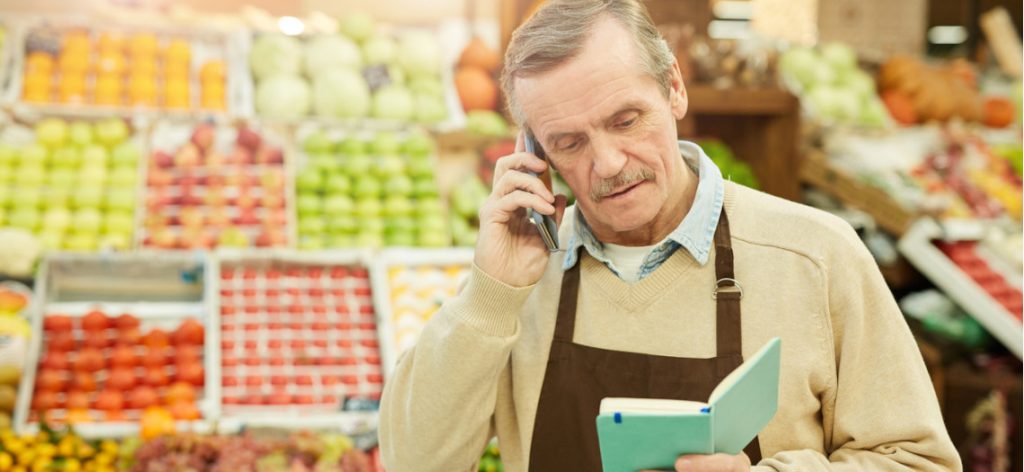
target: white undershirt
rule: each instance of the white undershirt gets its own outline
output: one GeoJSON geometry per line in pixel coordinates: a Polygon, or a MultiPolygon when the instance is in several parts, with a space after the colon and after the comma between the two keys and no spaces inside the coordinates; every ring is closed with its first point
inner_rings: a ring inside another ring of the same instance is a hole
{"type": "Polygon", "coordinates": [[[648,254],[658,246],[658,244],[646,246],[624,246],[607,243],[603,243],[603,251],[605,255],[611,262],[621,279],[629,283],[634,283],[638,281],[640,268],[648,254]]]}

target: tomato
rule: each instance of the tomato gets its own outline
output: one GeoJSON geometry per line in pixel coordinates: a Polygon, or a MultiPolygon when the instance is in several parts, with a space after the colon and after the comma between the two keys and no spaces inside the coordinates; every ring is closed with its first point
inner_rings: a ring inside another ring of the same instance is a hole
{"type": "Polygon", "coordinates": [[[69,409],[88,409],[90,404],[90,398],[89,394],[81,391],[72,391],[67,395],[66,406],[69,409]]]}
{"type": "Polygon", "coordinates": [[[119,345],[112,351],[110,362],[111,366],[116,367],[121,367],[130,368],[135,366],[137,360],[134,348],[126,345],[119,345]]]}
{"type": "Polygon", "coordinates": [[[203,344],[205,331],[203,325],[194,319],[187,319],[181,323],[173,335],[175,345],[185,345],[200,346],[203,344]]]}
{"type": "Polygon", "coordinates": [[[145,410],[141,418],[140,425],[140,434],[142,439],[146,440],[167,434],[173,434],[176,430],[174,418],[168,410],[160,407],[150,407],[145,410]]]}
{"type": "Polygon", "coordinates": [[[186,363],[178,364],[177,367],[176,380],[186,382],[196,386],[202,386],[204,383],[204,369],[201,363],[197,362],[186,363]]]}
{"type": "Polygon", "coordinates": [[[170,346],[170,339],[167,333],[160,329],[156,328],[146,333],[141,340],[142,344],[152,349],[155,348],[164,348],[170,346]]]}
{"type": "Polygon", "coordinates": [[[73,373],[72,388],[84,392],[95,392],[97,385],[94,375],[92,373],[82,371],[73,373]]]}
{"type": "Polygon", "coordinates": [[[165,401],[169,404],[173,404],[183,402],[195,402],[196,398],[195,388],[189,383],[179,381],[171,385],[165,392],[165,401]]]}
{"type": "Polygon", "coordinates": [[[53,314],[45,316],[43,324],[44,330],[50,332],[70,332],[74,326],[72,320],[68,315],[53,314]]]}
{"type": "Polygon", "coordinates": [[[133,328],[138,329],[140,325],[140,320],[136,317],[130,314],[125,313],[119,316],[115,320],[115,324],[118,330],[122,331],[133,328]]]}
{"type": "Polygon", "coordinates": [[[39,390],[59,392],[64,389],[66,382],[66,374],[62,371],[45,369],[38,372],[36,379],[36,385],[39,390]]]}
{"type": "Polygon", "coordinates": [[[111,326],[111,320],[105,313],[99,310],[92,310],[81,319],[81,325],[84,330],[93,332],[105,330],[111,326]]]}
{"type": "Polygon", "coordinates": [[[120,391],[110,390],[104,390],[98,394],[93,405],[95,409],[110,412],[119,411],[123,409],[123,396],[120,391]]]}
{"type": "Polygon", "coordinates": [[[74,363],[74,370],[82,372],[95,372],[104,368],[105,364],[105,359],[103,355],[98,349],[91,347],[87,347],[80,350],[74,363]]]}
{"type": "Polygon", "coordinates": [[[136,378],[131,368],[120,367],[112,370],[106,382],[106,388],[122,391],[132,390],[136,383],[136,378]]]}
{"type": "Polygon", "coordinates": [[[40,364],[43,368],[53,370],[66,370],[69,368],[70,364],[65,353],[61,351],[53,351],[47,353],[43,358],[40,364]]]}
{"type": "Polygon", "coordinates": [[[144,409],[159,404],[159,397],[156,391],[152,387],[146,386],[139,386],[130,392],[128,396],[128,403],[130,408],[135,409],[144,409]]]}
{"type": "Polygon", "coordinates": [[[181,420],[197,420],[201,418],[201,415],[198,409],[194,403],[186,402],[179,402],[171,405],[170,408],[171,415],[176,419],[181,420]]]}
{"type": "Polygon", "coordinates": [[[76,349],[78,344],[71,332],[53,332],[51,336],[47,332],[46,343],[50,351],[62,351],[67,352],[76,349]]]}

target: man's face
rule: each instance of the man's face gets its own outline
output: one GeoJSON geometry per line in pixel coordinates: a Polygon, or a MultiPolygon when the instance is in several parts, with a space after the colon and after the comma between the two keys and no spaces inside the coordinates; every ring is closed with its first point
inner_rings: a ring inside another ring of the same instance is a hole
{"type": "Polygon", "coordinates": [[[675,122],[686,113],[686,100],[677,66],[673,68],[672,93],[668,98],[655,80],[642,70],[638,54],[628,32],[614,20],[607,18],[598,21],[578,56],[552,70],[538,75],[516,79],[515,92],[529,127],[547,154],[554,167],[563,177],[576,196],[577,202],[592,228],[607,242],[619,242],[615,234],[636,232],[647,233],[661,231],[651,226],[666,225],[684,192],[684,164],[678,150],[675,122]]]}

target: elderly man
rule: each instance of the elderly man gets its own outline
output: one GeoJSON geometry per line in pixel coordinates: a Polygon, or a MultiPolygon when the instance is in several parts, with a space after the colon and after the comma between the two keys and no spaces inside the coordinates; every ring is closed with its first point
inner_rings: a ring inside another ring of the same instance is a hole
{"type": "Polygon", "coordinates": [[[783,339],[778,412],[742,454],[680,457],[675,466],[678,471],[959,470],[961,464],[946,432],[928,376],[913,339],[872,258],[846,223],[824,213],[729,183],[696,145],[677,141],[676,122],[687,113],[687,97],[675,59],[637,0],[551,0],[517,30],[507,51],[502,84],[514,118],[525,132],[515,153],[498,160],[492,194],[480,211],[481,229],[471,277],[456,298],[449,300],[427,325],[416,347],[402,356],[382,398],[380,439],[388,471],[463,471],[473,469],[487,441],[497,434],[507,471],[598,471],[602,468],[594,418],[603,397],[638,397],[704,400],[720,379],[775,336],[783,339]],[[556,217],[563,253],[550,253],[525,215],[526,208],[556,217]],[[555,196],[533,173],[559,172],[578,199],[566,212],[564,196],[555,196]],[[547,158],[524,152],[523,139],[535,138],[547,158]]]}

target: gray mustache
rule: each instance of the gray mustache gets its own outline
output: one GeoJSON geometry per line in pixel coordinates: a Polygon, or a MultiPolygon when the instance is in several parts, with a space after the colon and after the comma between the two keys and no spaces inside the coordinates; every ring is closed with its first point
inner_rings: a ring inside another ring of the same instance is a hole
{"type": "Polygon", "coordinates": [[[597,202],[613,193],[616,189],[630,186],[636,183],[649,180],[653,180],[655,176],[652,170],[645,168],[640,168],[633,170],[624,172],[612,178],[600,180],[591,190],[590,195],[591,200],[597,202]]]}

